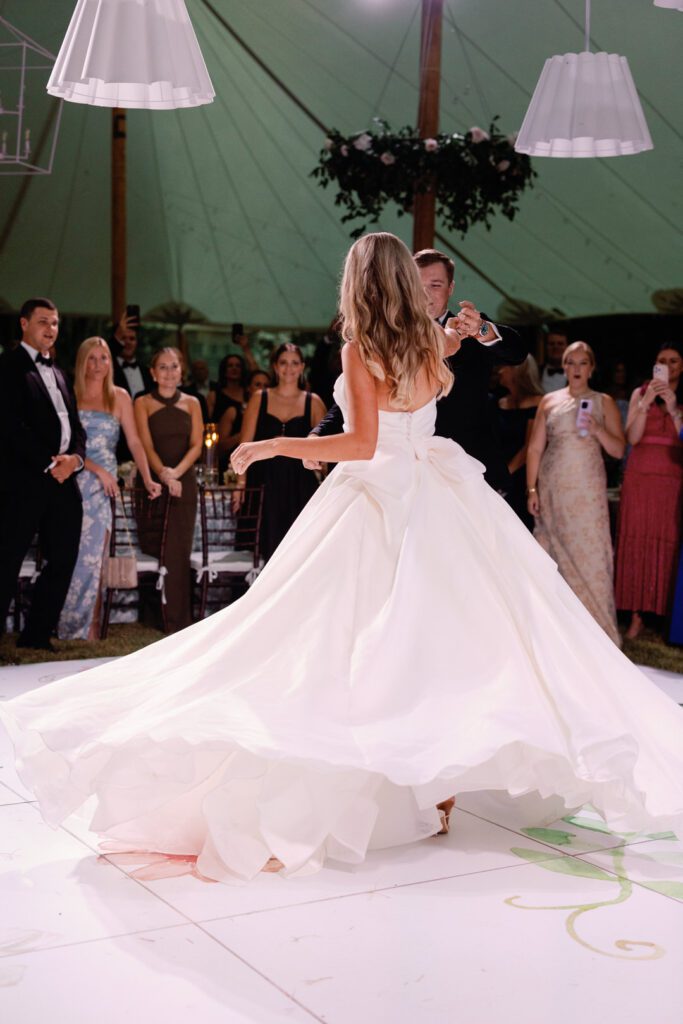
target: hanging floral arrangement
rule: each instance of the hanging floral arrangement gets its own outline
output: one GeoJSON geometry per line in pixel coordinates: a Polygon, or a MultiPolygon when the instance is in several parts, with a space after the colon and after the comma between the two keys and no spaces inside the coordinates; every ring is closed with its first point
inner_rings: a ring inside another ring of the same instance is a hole
{"type": "Polygon", "coordinates": [[[447,228],[465,234],[471,225],[481,221],[489,230],[491,217],[498,211],[512,221],[518,210],[519,197],[536,175],[527,156],[514,152],[515,137],[502,135],[497,129],[495,118],[488,131],[473,126],[465,135],[442,133],[433,138],[420,138],[415,128],[407,126],[394,134],[385,120],[375,119],[373,129],[347,137],[332,129],[326,139],[318,164],[311,173],[325,189],[332,182],[337,186],[335,205],[347,207],[341,222],[363,219],[364,223],[352,230],[351,237],[359,237],[369,225],[377,223],[387,202],[395,202],[400,216],[411,212],[415,193],[435,192],[437,216],[447,228]]]}

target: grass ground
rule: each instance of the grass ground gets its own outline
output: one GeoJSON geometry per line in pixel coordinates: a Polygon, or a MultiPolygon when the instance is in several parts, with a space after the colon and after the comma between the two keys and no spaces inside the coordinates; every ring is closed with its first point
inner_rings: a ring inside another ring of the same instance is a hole
{"type": "Polygon", "coordinates": [[[75,659],[87,659],[101,657],[117,657],[131,653],[162,638],[163,634],[156,630],[136,623],[111,625],[107,640],[93,641],[73,640],[53,641],[57,653],[51,654],[44,651],[17,649],[15,644],[16,638],[13,634],[0,637],[0,665],[13,665],[59,661],[75,659]]]}
{"type": "Polygon", "coordinates": [[[653,629],[645,627],[636,640],[625,640],[623,650],[625,655],[635,663],[652,667],[676,673],[683,675],[683,647],[670,645],[666,643],[660,634],[653,629]]]}
{"type": "MultiPolygon", "coordinates": [[[[0,664],[13,665],[74,659],[86,659],[100,657],[117,657],[131,653],[162,638],[162,632],[134,623],[110,626],[110,636],[105,641],[53,641],[57,651],[54,655],[46,652],[15,649],[15,636],[4,636],[0,638],[0,664]]],[[[669,646],[653,628],[645,628],[636,641],[625,640],[623,649],[626,656],[635,663],[669,671],[683,675],[683,647],[669,646]]]]}

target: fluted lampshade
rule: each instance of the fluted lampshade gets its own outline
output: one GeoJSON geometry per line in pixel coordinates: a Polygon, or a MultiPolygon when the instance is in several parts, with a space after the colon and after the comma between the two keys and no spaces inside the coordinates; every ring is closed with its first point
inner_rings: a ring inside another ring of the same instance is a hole
{"type": "Polygon", "coordinates": [[[654,5],[660,7],[679,11],[683,11],[683,0],[654,0],[654,5]]]}
{"type": "Polygon", "coordinates": [[[560,157],[603,157],[636,154],[654,148],[626,58],[615,54],[586,52],[552,56],[546,61],[515,144],[516,151],[533,156],[560,157]]]}
{"type": "Polygon", "coordinates": [[[215,94],[183,0],[78,0],[47,87],[48,93],[70,101],[110,107],[163,109],[195,106],[212,102],[215,94]]]}

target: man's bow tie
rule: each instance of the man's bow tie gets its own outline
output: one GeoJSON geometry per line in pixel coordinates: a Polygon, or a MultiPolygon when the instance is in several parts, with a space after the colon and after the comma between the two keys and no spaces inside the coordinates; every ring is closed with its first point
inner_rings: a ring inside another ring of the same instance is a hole
{"type": "Polygon", "coordinates": [[[134,369],[138,369],[138,363],[136,360],[130,361],[122,360],[122,367],[125,369],[129,368],[134,369]]]}
{"type": "Polygon", "coordinates": [[[563,368],[559,368],[547,366],[545,370],[546,374],[551,377],[558,374],[565,375],[565,372],[563,368]]]}
{"type": "Polygon", "coordinates": [[[41,364],[49,367],[53,367],[53,358],[45,356],[41,353],[39,353],[35,361],[37,364],[41,364]]]}

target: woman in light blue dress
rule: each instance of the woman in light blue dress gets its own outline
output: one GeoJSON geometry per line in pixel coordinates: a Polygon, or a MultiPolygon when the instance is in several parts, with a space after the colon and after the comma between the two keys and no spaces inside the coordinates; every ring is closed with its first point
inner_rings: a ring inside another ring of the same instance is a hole
{"type": "Polygon", "coordinates": [[[100,627],[100,603],[102,566],[112,524],[110,498],[118,491],[116,450],[121,427],[145,486],[151,497],[156,497],[162,489],[151,478],[147,458],[136,429],[131,398],[124,389],[114,386],[112,357],[107,343],[101,338],[93,337],[84,341],[79,348],[76,361],[75,388],[80,418],[87,435],[85,466],[78,479],[83,501],[83,518],[79,555],[59,622],[59,636],[63,639],[98,639],[100,627]]]}

